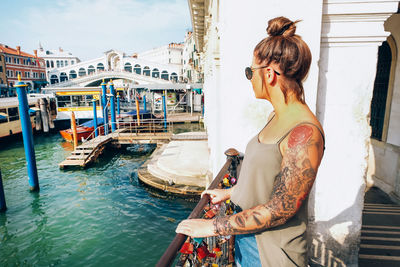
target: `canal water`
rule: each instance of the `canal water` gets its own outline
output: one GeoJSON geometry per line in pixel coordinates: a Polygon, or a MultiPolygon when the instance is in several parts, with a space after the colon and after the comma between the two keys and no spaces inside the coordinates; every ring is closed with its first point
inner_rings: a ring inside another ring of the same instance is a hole
{"type": "MultiPolygon", "coordinates": [[[[179,221],[186,218],[194,207],[195,203],[176,198],[157,196],[138,182],[137,169],[151,154],[152,148],[133,146],[123,150],[107,150],[94,165],[86,169],[60,170],[58,165],[72,150],[71,144],[64,142],[58,133],[46,135],[38,135],[34,136],[40,189],[39,193],[30,193],[29,189],[24,151],[21,139],[0,144],[0,165],[8,209],[5,213],[0,213],[0,266],[154,266],[175,235],[174,231],[179,221]]],[[[202,130],[200,126],[188,124],[174,127],[176,132],[184,132],[190,130],[202,130]]]]}

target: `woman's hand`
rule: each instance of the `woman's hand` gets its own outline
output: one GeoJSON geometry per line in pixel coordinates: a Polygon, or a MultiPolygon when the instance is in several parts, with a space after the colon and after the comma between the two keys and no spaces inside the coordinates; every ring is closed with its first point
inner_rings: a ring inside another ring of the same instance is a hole
{"type": "Polygon", "coordinates": [[[197,219],[186,219],[188,220],[183,220],[178,226],[176,230],[176,233],[180,233],[194,238],[201,237],[206,237],[215,236],[218,234],[214,233],[214,229],[213,220],[197,219]]]}
{"type": "Polygon", "coordinates": [[[212,205],[213,204],[217,204],[230,198],[232,192],[233,186],[232,188],[226,189],[220,189],[206,190],[202,192],[201,197],[202,197],[206,194],[208,194],[210,197],[212,205]]]}

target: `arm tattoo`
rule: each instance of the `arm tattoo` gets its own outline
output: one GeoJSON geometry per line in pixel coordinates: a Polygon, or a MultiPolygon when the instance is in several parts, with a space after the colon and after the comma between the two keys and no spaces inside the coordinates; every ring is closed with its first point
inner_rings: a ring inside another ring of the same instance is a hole
{"type": "Polygon", "coordinates": [[[216,230],[220,235],[241,234],[253,233],[284,224],[288,220],[295,215],[308,195],[314,182],[316,175],[316,171],[319,165],[322,155],[319,151],[322,147],[321,138],[321,134],[314,135],[312,126],[307,125],[300,125],[290,132],[288,143],[288,147],[283,158],[280,172],[275,178],[273,192],[269,202],[264,205],[260,205],[233,215],[228,216],[216,219],[216,230]]]}

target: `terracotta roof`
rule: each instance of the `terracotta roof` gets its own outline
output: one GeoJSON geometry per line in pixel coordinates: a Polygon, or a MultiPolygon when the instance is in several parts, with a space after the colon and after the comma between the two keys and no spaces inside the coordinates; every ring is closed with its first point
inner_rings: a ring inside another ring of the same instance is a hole
{"type": "Polygon", "coordinates": [[[0,52],[7,53],[5,54],[10,54],[20,56],[22,56],[34,58],[35,56],[31,54],[26,53],[21,50],[19,55],[17,49],[15,49],[3,44],[0,44],[0,52]]]}

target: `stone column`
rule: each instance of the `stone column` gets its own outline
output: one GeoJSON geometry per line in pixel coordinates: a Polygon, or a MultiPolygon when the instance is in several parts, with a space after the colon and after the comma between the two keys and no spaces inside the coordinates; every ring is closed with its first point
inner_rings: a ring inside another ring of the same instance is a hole
{"type": "Polygon", "coordinates": [[[360,237],[361,223],[367,167],[368,152],[371,130],[369,124],[369,115],[376,69],[378,47],[390,33],[385,32],[383,24],[389,16],[397,11],[398,1],[379,2],[375,1],[348,1],[326,0],[323,5],[322,27],[317,105],[317,115],[323,125],[326,135],[326,150],[309,202],[309,212],[310,220],[309,231],[310,259],[314,266],[357,266],[360,237]]]}

